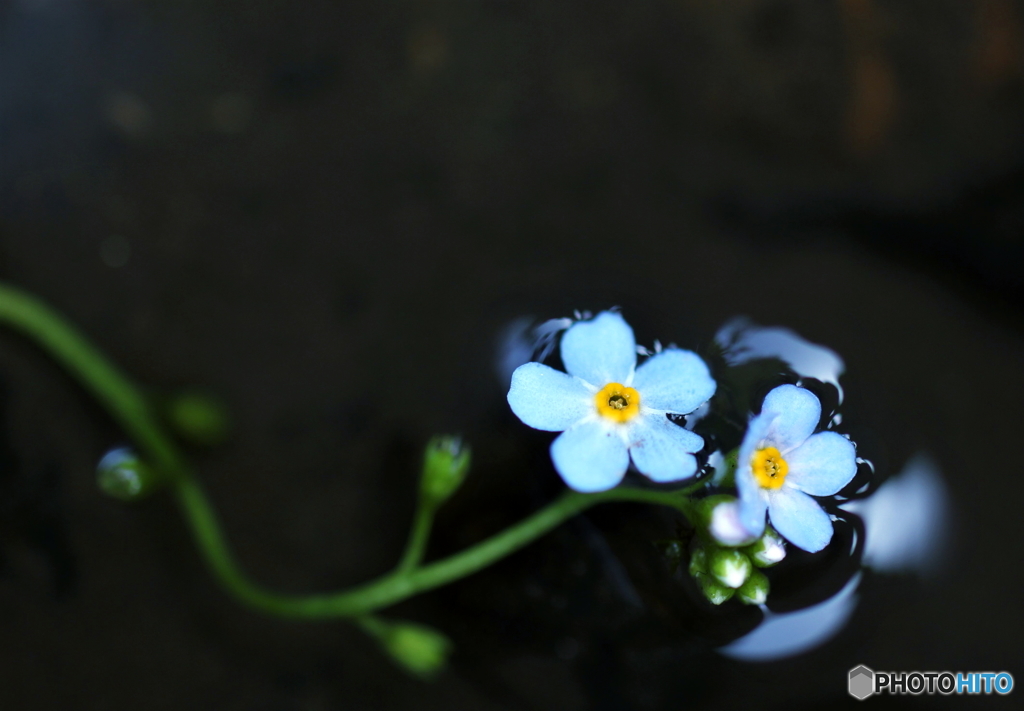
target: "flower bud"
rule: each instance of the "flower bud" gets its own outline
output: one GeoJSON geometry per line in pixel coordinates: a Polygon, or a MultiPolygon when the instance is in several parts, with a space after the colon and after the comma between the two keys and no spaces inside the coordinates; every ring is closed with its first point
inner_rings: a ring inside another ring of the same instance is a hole
{"type": "Polygon", "coordinates": [[[784,559],[786,554],[785,544],[783,539],[769,526],[760,539],[744,549],[751,559],[754,565],[760,568],[764,568],[772,566],[784,559]]]}
{"type": "Polygon", "coordinates": [[[735,593],[734,589],[720,584],[709,575],[701,574],[696,574],[695,578],[699,585],[706,599],[713,604],[719,605],[730,599],[735,593]]]}
{"type": "Polygon", "coordinates": [[[734,498],[728,496],[729,500],[721,501],[712,507],[709,517],[708,530],[711,536],[721,545],[733,547],[749,544],[755,538],[743,525],[741,521],[739,502],[734,498]]]}
{"type": "Polygon", "coordinates": [[[736,547],[749,544],[756,538],[741,524],[738,499],[733,495],[716,494],[700,500],[695,507],[695,516],[693,522],[702,538],[709,540],[719,546],[736,547]]]}
{"type": "Polygon", "coordinates": [[[391,656],[393,660],[413,675],[425,680],[433,679],[447,664],[447,660],[452,650],[452,643],[445,635],[427,626],[401,621],[385,621],[378,618],[367,618],[362,621],[363,628],[377,639],[384,650],[391,656]]]}
{"type": "Polygon", "coordinates": [[[695,577],[699,574],[707,574],[707,551],[702,547],[698,547],[693,550],[690,561],[689,568],[690,575],[695,577]]]}
{"type": "Polygon", "coordinates": [[[435,506],[446,500],[457,490],[464,480],[469,469],[471,460],[471,452],[469,446],[463,444],[460,438],[451,436],[436,436],[428,443],[425,452],[421,483],[421,494],[435,506]]]}
{"type": "Polygon", "coordinates": [[[186,392],[174,398],[168,405],[167,414],[171,424],[182,437],[195,444],[210,446],[221,442],[226,438],[228,427],[228,417],[222,404],[211,397],[195,392],[186,392]]]}
{"type": "Polygon", "coordinates": [[[733,549],[717,549],[708,553],[708,571],[720,584],[733,589],[740,587],[747,579],[751,573],[752,567],[750,560],[743,552],[733,549]]]}
{"type": "Polygon", "coordinates": [[[766,601],[770,586],[769,582],[766,576],[758,570],[752,570],[748,578],[736,591],[736,596],[742,603],[753,605],[761,605],[766,601]]]}
{"type": "Polygon", "coordinates": [[[159,478],[154,471],[141,461],[133,450],[126,447],[112,449],[101,459],[97,466],[97,485],[105,494],[123,501],[137,500],[152,492],[160,483],[159,478]]]}

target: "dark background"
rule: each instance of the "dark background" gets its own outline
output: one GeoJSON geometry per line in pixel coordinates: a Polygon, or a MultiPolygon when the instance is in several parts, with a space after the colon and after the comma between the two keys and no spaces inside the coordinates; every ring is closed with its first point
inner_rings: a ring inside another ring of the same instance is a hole
{"type": "MultiPolygon", "coordinates": [[[[449,670],[430,686],[406,677],[348,624],[281,622],[249,612],[225,597],[206,573],[169,496],[128,507],[103,497],[92,483],[95,462],[124,437],[103,412],[35,347],[9,332],[0,333],[0,704],[5,709],[509,709],[816,708],[824,701],[844,703],[848,668],[1011,671],[1020,679],[1022,458],[1024,205],[1024,5],[1006,0],[796,3],[779,0],[548,3],[407,1],[391,3],[9,0],[0,2],[0,278],[35,293],[66,315],[159,401],[191,385],[224,399],[234,426],[226,444],[191,452],[245,569],[271,588],[298,593],[342,587],[386,571],[402,550],[421,446],[435,432],[462,432],[476,451],[471,480],[440,518],[432,555],[469,545],[539,507],[561,489],[545,453],[550,436],[527,430],[508,411],[494,365],[497,334],[515,316],[548,318],[621,305],[643,344],[658,339],[706,352],[718,327],[735,314],[790,327],[846,359],[844,426],[885,477],[920,450],[934,456],[950,490],[954,536],[938,579],[866,573],[856,614],[838,638],[810,654],[767,664],[732,663],[712,649],[757,621],[749,607],[702,608],[649,543],[677,525],[665,512],[629,506],[588,514],[492,569],[399,606],[393,614],[437,626],[458,645],[449,670]]],[[[958,708],[963,699],[919,697],[901,705],[958,708]]]]}

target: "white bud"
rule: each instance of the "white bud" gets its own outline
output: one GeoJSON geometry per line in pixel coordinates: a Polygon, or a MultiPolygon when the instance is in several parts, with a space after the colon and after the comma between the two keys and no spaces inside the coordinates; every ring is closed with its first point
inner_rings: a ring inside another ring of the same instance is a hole
{"type": "Polygon", "coordinates": [[[756,538],[741,524],[740,510],[738,501],[728,501],[719,504],[712,509],[709,526],[709,533],[722,545],[733,547],[747,544],[756,538]]]}

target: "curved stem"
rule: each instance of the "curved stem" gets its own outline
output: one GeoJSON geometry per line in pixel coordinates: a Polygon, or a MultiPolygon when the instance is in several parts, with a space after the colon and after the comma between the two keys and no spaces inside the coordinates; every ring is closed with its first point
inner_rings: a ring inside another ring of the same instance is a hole
{"type": "Polygon", "coordinates": [[[174,488],[181,508],[210,570],[231,593],[248,604],[262,608],[279,597],[258,589],[244,574],[233,559],[217,518],[200,484],[185,463],[173,441],[163,430],[139,389],[106,360],[90,342],[53,310],[34,297],[12,286],[0,283],[0,321],[23,333],[45,350],[103,405],[108,412],[146,454],[156,470],[163,474],[174,488]]]}
{"type": "Polygon", "coordinates": [[[408,571],[419,565],[423,558],[434,518],[435,509],[422,495],[418,503],[408,541],[404,552],[397,566],[396,571],[408,571]]]}
{"type": "Polygon", "coordinates": [[[16,288],[0,283],[0,319],[15,329],[21,331],[45,350],[99,401],[124,430],[141,446],[145,448],[164,472],[175,477],[184,467],[184,463],[170,439],[165,436],[154,418],[146,401],[137,388],[118,372],[83,335],[79,333],[54,311],[37,299],[16,288]]]}
{"type": "Polygon", "coordinates": [[[466,550],[426,565],[420,565],[433,515],[433,508],[421,505],[402,561],[395,570],[373,581],[339,593],[304,596],[285,596],[266,591],[250,580],[234,560],[215,513],[203,489],[170,438],[164,432],[139,389],[111,365],[87,340],[41,301],[13,287],[0,283],[0,319],[30,337],[50,354],[98,400],[150,458],[153,465],[168,478],[207,566],[229,593],[248,606],[277,616],[297,618],[357,617],[469,575],[526,546],[576,514],[596,504],[613,501],[632,501],[671,506],[690,516],[692,507],[686,495],[701,484],[670,492],[623,488],[592,494],[569,492],[520,522],[466,550]]]}
{"type": "Polygon", "coordinates": [[[550,504],[507,529],[465,550],[438,561],[410,570],[399,568],[377,579],[340,593],[294,597],[278,596],[238,584],[243,583],[221,573],[220,578],[240,599],[252,606],[283,617],[303,618],[356,617],[393,604],[412,596],[445,585],[482,569],[535,541],[571,517],[596,504],[614,501],[630,501],[670,506],[688,514],[690,507],[686,495],[691,488],[669,492],[629,488],[621,488],[593,494],[567,492],[550,504]]]}

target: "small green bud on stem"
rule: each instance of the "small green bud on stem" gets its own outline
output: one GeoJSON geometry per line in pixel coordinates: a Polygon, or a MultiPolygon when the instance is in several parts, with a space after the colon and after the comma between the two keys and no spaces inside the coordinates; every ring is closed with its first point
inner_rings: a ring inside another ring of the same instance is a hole
{"type": "Polygon", "coordinates": [[[698,573],[695,578],[707,600],[716,605],[720,605],[732,598],[736,591],[732,588],[722,585],[709,575],[698,573]]]}
{"type": "Polygon", "coordinates": [[[446,636],[434,629],[424,625],[402,621],[388,621],[371,616],[358,619],[360,626],[378,641],[384,651],[397,663],[414,676],[427,681],[431,680],[444,669],[452,649],[452,643],[446,636]]]}
{"type": "Polygon", "coordinates": [[[436,436],[428,444],[425,452],[421,482],[421,494],[434,508],[452,496],[466,478],[471,462],[471,452],[468,445],[463,444],[461,438],[452,436],[436,436]]]}
{"type": "Polygon", "coordinates": [[[708,571],[720,584],[733,589],[738,588],[745,582],[751,573],[752,567],[750,560],[743,552],[733,549],[717,549],[708,552],[708,571]]]}
{"type": "Polygon", "coordinates": [[[745,604],[757,605],[763,604],[766,600],[770,589],[770,585],[766,576],[761,571],[754,569],[750,574],[746,581],[736,591],[736,597],[745,604]]]}
{"type": "Polygon", "coordinates": [[[764,534],[757,541],[743,549],[749,556],[754,565],[760,568],[766,568],[774,565],[784,559],[786,555],[785,542],[771,527],[767,527],[764,534]]]}
{"type": "Polygon", "coordinates": [[[198,392],[190,391],[181,394],[171,400],[167,408],[167,415],[172,426],[183,438],[195,444],[210,446],[218,444],[226,438],[228,430],[228,418],[225,407],[216,399],[198,392]]]}

